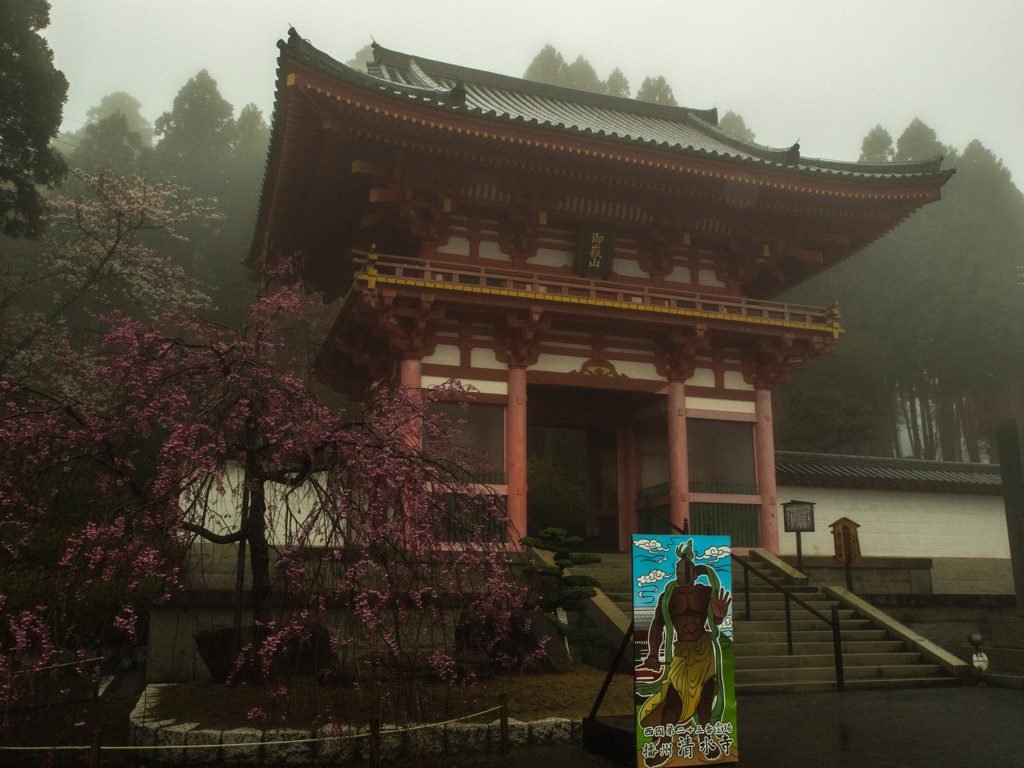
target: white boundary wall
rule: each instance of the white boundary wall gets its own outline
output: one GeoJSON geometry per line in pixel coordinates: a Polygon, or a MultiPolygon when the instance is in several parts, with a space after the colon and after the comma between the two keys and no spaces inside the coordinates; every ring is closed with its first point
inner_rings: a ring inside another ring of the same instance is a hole
{"type": "Polygon", "coordinates": [[[860,524],[858,532],[862,556],[869,557],[985,558],[1010,558],[1004,506],[1002,496],[780,486],[777,490],[780,545],[782,555],[796,555],[796,534],[784,532],[782,504],[791,500],[815,502],[815,532],[802,534],[802,547],[804,555],[834,555],[834,548],[830,524],[844,516],[860,524]]]}

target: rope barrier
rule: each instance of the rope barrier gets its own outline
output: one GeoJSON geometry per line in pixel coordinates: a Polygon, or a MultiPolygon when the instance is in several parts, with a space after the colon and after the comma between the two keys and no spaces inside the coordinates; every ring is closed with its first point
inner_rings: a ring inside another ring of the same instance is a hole
{"type": "Polygon", "coordinates": [[[37,669],[17,670],[12,673],[15,674],[33,674],[38,672],[61,668],[64,667],[91,663],[96,664],[102,663],[102,658],[98,657],[84,659],[45,667],[37,669]]]}
{"type": "MultiPolygon", "coordinates": [[[[297,744],[324,741],[366,738],[372,735],[368,732],[349,735],[300,739],[251,742],[240,742],[223,744],[164,745],[142,746],[103,746],[102,751],[115,750],[143,750],[242,747],[254,747],[265,745],[297,744]]],[[[420,724],[415,726],[387,731],[386,735],[390,735],[430,728],[434,728],[469,719],[500,710],[500,705],[473,714],[437,723],[420,724]]],[[[32,747],[0,746],[0,750],[16,751],[67,750],[87,750],[90,746],[70,746],[32,747]]]]}

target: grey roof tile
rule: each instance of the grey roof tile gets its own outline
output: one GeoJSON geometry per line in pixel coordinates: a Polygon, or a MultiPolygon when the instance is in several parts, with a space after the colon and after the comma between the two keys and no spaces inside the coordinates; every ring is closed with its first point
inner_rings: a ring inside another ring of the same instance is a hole
{"type": "Polygon", "coordinates": [[[862,164],[801,157],[796,167],[782,165],[789,148],[774,148],[743,140],[717,128],[717,109],[703,110],[661,105],[549,85],[412,56],[375,45],[373,62],[368,62],[366,73],[346,66],[313,47],[292,28],[287,42],[279,42],[283,54],[339,79],[404,100],[414,99],[422,106],[449,111],[456,110],[487,119],[536,126],[564,133],[593,137],[615,143],[649,147],[684,154],[695,154],[742,165],[767,166],[793,174],[832,177],[853,181],[896,181],[950,175],[953,171],[941,171],[942,157],[911,163],[862,164]],[[465,90],[465,104],[452,94],[460,84],[465,90]]]}
{"type": "Polygon", "coordinates": [[[778,485],[792,485],[870,488],[896,488],[911,490],[977,493],[1000,493],[1002,485],[999,465],[931,461],[916,459],[853,456],[782,451],[775,451],[776,478],[778,485]]]}

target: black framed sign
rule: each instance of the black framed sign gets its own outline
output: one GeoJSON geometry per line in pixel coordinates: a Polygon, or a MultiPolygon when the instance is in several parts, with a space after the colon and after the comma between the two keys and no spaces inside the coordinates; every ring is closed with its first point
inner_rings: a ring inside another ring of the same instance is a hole
{"type": "Polygon", "coordinates": [[[574,263],[574,271],[582,277],[597,277],[606,280],[610,277],[614,260],[616,235],[614,227],[585,223],[580,228],[577,251],[574,263]]]}
{"type": "Polygon", "coordinates": [[[784,518],[784,532],[814,532],[814,503],[794,500],[783,504],[784,518]]]}

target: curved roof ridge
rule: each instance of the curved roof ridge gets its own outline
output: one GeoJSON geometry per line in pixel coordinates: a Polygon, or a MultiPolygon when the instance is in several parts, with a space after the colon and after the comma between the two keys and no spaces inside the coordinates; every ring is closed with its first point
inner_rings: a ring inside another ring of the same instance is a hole
{"type": "Polygon", "coordinates": [[[789,148],[775,148],[748,141],[722,130],[717,124],[717,109],[703,110],[667,106],[551,85],[412,56],[373,44],[374,62],[367,62],[367,72],[347,66],[319,50],[291,27],[287,41],[278,41],[282,54],[341,81],[394,98],[403,97],[425,107],[460,110],[494,120],[556,130],[637,146],[712,158],[750,166],[762,165],[789,172],[872,182],[903,182],[913,178],[940,177],[943,184],[956,170],[940,170],[942,157],[911,163],[870,164],[803,158],[796,164],[785,163],[789,148]]]}
{"type": "Polygon", "coordinates": [[[888,467],[912,470],[995,474],[999,473],[999,465],[990,463],[957,462],[915,458],[863,456],[844,454],[832,454],[776,450],[775,454],[777,463],[809,464],[828,465],[888,467]]]}
{"type": "Polygon", "coordinates": [[[706,122],[717,125],[717,108],[703,109],[655,104],[634,99],[594,93],[571,88],[543,83],[420,57],[389,49],[375,43],[373,49],[375,61],[394,66],[404,66],[406,61],[415,60],[424,71],[433,77],[440,77],[534,95],[569,99],[576,103],[613,109],[677,121],[684,120],[687,114],[694,114],[706,122]]]}

